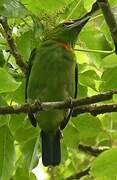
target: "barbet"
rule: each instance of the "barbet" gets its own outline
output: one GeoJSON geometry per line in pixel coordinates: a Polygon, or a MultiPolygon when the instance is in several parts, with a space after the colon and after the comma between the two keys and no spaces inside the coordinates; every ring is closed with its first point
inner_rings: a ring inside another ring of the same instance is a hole
{"type": "MultiPolygon", "coordinates": [[[[46,38],[36,50],[34,50],[31,56],[31,68],[27,82],[26,89],[26,96],[27,102],[33,102],[38,99],[40,102],[66,101],[70,98],[75,98],[77,95],[77,67],[76,58],[73,49],[77,40],[78,35],[86,23],[89,19],[89,17],[85,17],[75,21],[67,22],[62,23],[55,28],[50,32],[46,38]]],[[[60,129],[62,129],[66,126],[66,122],[67,122],[71,114],[71,110],[61,110],[54,110],[44,111],[37,113],[33,114],[29,114],[29,117],[33,125],[36,126],[36,121],[41,129],[42,153],[42,161],[45,166],[55,166],[59,164],[61,159],[60,138],[61,138],[60,129]]]]}

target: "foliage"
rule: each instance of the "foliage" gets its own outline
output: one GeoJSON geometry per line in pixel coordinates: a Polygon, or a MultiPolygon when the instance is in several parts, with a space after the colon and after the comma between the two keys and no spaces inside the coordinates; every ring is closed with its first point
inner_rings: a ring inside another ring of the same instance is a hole
{"type": "MultiPolygon", "coordinates": [[[[63,179],[73,174],[80,172],[81,170],[91,166],[90,175],[87,175],[85,179],[92,179],[92,177],[96,179],[117,179],[117,148],[110,148],[117,145],[117,113],[113,113],[95,116],[86,113],[74,118],[72,118],[67,128],[63,131],[62,150],[62,163],[55,172],[56,180],[63,179]],[[78,151],[78,144],[81,143],[89,146],[102,147],[107,146],[111,149],[105,152],[104,152],[96,158],[78,151]]],[[[54,27],[63,20],[74,19],[81,17],[90,10],[95,0],[89,0],[85,1],[81,0],[57,0],[59,1],[51,0],[44,1],[42,0],[38,1],[26,0],[0,0],[0,15],[8,17],[8,21],[13,33],[13,37],[17,45],[19,51],[25,62],[27,62],[34,47],[36,47],[47,33],[54,27]]],[[[24,180],[36,180],[36,178],[32,172],[32,169],[37,166],[40,152],[39,132],[39,128],[33,128],[28,119],[26,114],[8,116],[0,115],[0,180],[6,180],[10,179],[15,180],[21,179],[24,180]]],[[[77,61],[79,68],[79,92],[78,97],[84,97],[113,89],[117,89],[117,55],[114,53],[110,54],[106,53],[95,53],[76,51],[77,61]]],[[[8,45],[6,41],[4,31],[0,25],[0,105],[11,105],[25,103],[24,93],[25,85],[25,80],[21,71],[17,65],[14,58],[10,53],[8,45]]],[[[111,51],[114,47],[110,32],[105,22],[100,10],[88,23],[80,34],[77,44],[75,48],[81,47],[87,49],[91,49],[105,51],[111,51]]],[[[113,7],[113,11],[116,15],[117,4],[117,0],[110,0],[109,3],[113,7]]],[[[111,102],[116,102],[116,96],[114,96],[111,102]]]]}

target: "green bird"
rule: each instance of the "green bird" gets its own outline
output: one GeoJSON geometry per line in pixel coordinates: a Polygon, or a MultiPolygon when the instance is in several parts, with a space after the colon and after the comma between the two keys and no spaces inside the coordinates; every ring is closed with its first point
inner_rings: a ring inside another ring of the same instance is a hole
{"type": "MultiPolygon", "coordinates": [[[[77,94],[77,84],[78,74],[76,59],[75,54],[73,49],[77,40],[78,35],[86,23],[89,19],[89,17],[80,18],[82,19],[62,23],[52,30],[38,48],[35,49],[32,54],[30,59],[29,70],[29,74],[26,85],[26,96],[27,102],[35,102],[33,101],[38,100],[41,102],[65,101],[71,98],[76,98],[77,94]]],[[[29,117],[34,127],[37,123],[41,129],[42,153],[42,161],[44,166],[55,166],[59,164],[61,160],[61,154],[60,143],[61,135],[60,130],[65,127],[72,113],[72,109],[64,110],[53,110],[38,112],[40,113],[29,114],[29,117]]]]}

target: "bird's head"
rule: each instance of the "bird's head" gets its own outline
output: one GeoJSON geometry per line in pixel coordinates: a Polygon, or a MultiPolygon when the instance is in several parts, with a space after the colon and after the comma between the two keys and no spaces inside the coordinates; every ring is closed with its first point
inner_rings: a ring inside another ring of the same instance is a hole
{"type": "Polygon", "coordinates": [[[50,38],[60,42],[62,42],[66,44],[67,44],[73,48],[76,42],[78,35],[84,26],[90,18],[88,15],[88,17],[84,17],[78,20],[64,22],[60,24],[52,30],[49,34],[49,40],[50,38]]]}

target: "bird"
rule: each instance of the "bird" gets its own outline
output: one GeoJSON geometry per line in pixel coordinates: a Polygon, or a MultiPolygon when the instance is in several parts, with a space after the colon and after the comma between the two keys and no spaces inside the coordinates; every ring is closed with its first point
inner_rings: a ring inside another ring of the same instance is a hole
{"type": "MultiPolygon", "coordinates": [[[[53,28],[39,45],[32,51],[31,56],[29,62],[29,70],[26,83],[26,90],[25,94],[26,98],[26,102],[33,103],[36,99],[40,102],[48,102],[67,101],[68,99],[77,98],[78,74],[78,68],[75,54],[73,50],[79,34],[83,27],[88,21],[90,17],[89,16],[85,17],[85,16],[77,20],[67,21],[60,23],[57,27],[53,28]]],[[[60,145],[61,137],[61,132],[66,126],[72,113],[72,109],[58,109],[60,110],[55,110],[41,111],[37,113],[29,113],[28,115],[31,122],[34,127],[39,126],[41,130],[40,137],[41,135],[42,153],[42,162],[44,166],[56,166],[60,164],[61,160],[61,149],[60,145]]]]}

